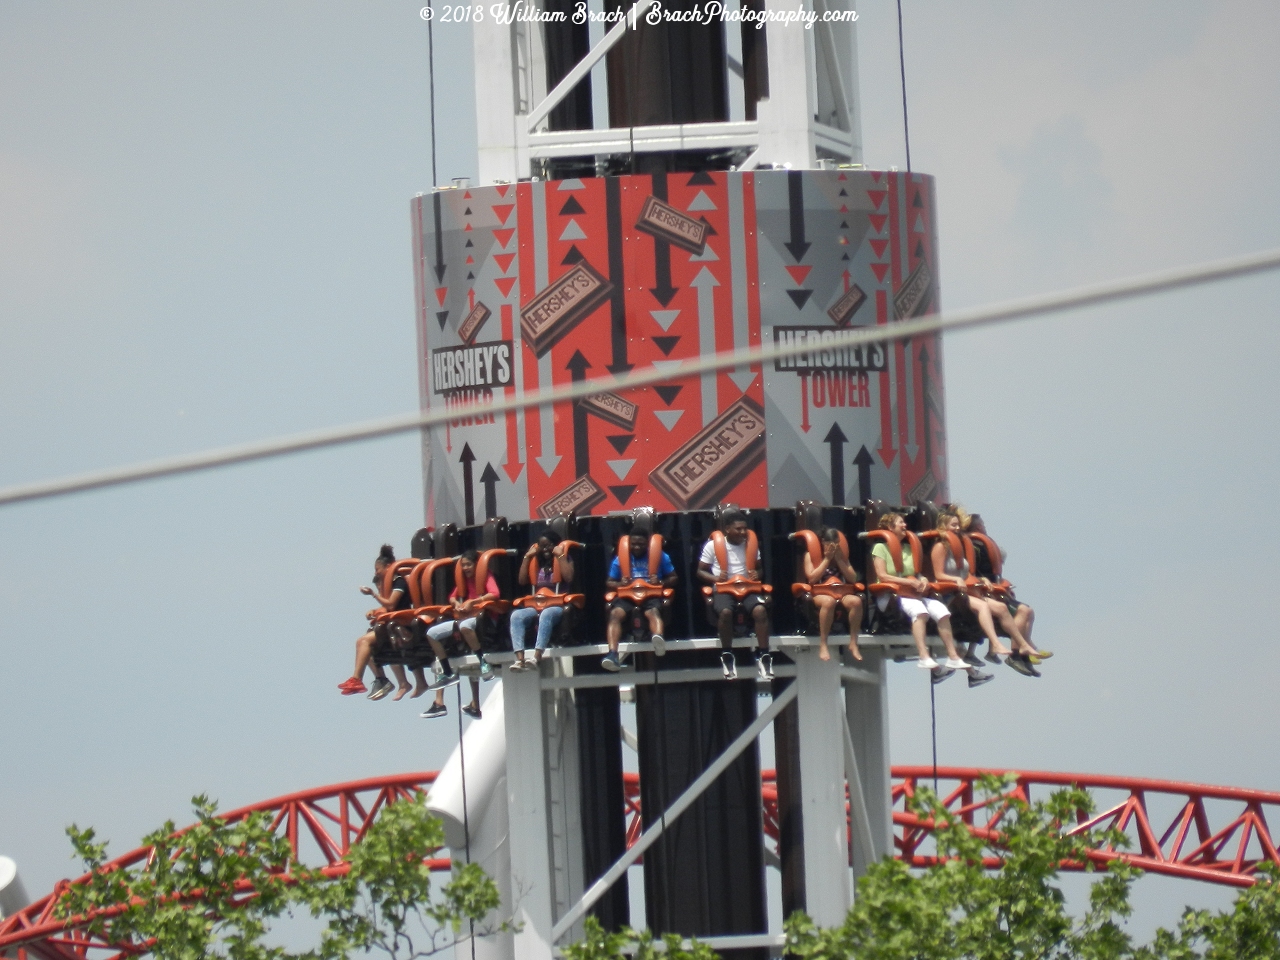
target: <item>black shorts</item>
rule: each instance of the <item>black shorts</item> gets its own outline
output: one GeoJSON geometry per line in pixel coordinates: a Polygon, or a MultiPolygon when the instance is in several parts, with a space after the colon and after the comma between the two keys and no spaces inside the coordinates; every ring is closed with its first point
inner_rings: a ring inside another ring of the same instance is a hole
{"type": "Polygon", "coordinates": [[[717,619],[721,611],[734,609],[740,607],[744,613],[750,615],[756,606],[767,605],[767,595],[763,593],[756,593],[748,594],[739,602],[733,595],[725,593],[713,593],[711,599],[711,609],[717,619]]]}
{"type": "MultiPolygon", "coordinates": [[[[636,603],[628,598],[618,597],[610,603],[610,609],[621,609],[625,615],[630,616],[636,608],[636,603]]],[[[661,613],[664,605],[664,599],[657,597],[651,597],[640,604],[641,610],[645,612],[655,610],[661,613]]]]}

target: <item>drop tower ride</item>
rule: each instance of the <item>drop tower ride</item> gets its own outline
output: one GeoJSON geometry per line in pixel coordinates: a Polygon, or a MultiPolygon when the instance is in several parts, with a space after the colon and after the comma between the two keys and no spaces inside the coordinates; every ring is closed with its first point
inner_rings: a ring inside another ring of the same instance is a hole
{"type": "MultiPolygon", "coordinates": [[[[803,907],[819,924],[838,924],[852,901],[852,877],[891,849],[885,642],[867,641],[863,662],[822,663],[790,600],[795,530],[833,524],[855,538],[872,507],[948,499],[941,348],[936,336],[847,350],[830,343],[840,328],[887,324],[938,310],[938,267],[933,178],[863,167],[852,0],[729,0],[723,8],[643,1],[631,6],[553,0],[539,23],[486,16],[474,26],[479,181],[437,189],[412,201],[422,406],[458,408],[458,418],[423,434],[426,524],[434,531],[415,543],[415,556],[450,556],[463,546],[522,549],[550,525],[584,544],[576,564],[588,603],[571,636],[537,671],[507,672],[466,739],[469,854],[487,866],[523,929],[481,943],[484,956],[541,960],[580,936],[583,915],[707,939],[721,952],[755,958],[776,954],[780,939],[767,933],[758,736],[772,727],[777,764],[778,853],[784,915],[803,907]],[[782,664],[772,685],[719,680],[718,650],[691,572],[724,503],[748,509],[775,597],[772,644],[782,664]],[[681,575],[663,658],[635,644],[635,669],[618,675],[600,672],[603,575],[619,535],[636,525],[664,536],[681,575]],[[627,867],[640,856],[625,830],[622,756],[624,733],[640,762],[645,917],[631,917],[627,867]],[[809,353],[767,364],[681,378],[683,360],[764,343],[811,344],[809,353]],[[588,379],[605,381],[600,393],[578,402],[491,415],[485,404],[588,379]],[[673,374],[667,383],[628,391],[607,382],[646,366],[673,374]],[[634,687],[638,728],[633,738],[620,726],[619,687],[634,687]]],[[[460,758],[456,753],[431,795],[462,861],[460,758]]]]}

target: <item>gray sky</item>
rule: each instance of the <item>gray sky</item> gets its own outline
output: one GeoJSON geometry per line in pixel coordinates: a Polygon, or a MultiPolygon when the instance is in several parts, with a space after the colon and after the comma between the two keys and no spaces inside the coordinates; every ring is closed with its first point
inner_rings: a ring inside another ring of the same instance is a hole
{"type": "MultiPolygon", "coordinates": [[[[430,186],[426,30],[413,3],[0,3],[0,484],[13,483],[412,410],[417,406],[408,200],[430,186]]],[[[1007,572],[1038,611],[1037,641],[1058,652],[1037,683],[1009,674],[976,692],[954,682],[938,689],[940,763],[1132,774],[1280,790],[1271,731],[1280,727],[1271,644],[1277,595],[1271,500],[1279,478],[1276,308],[1280,278],[1264,277],[947,340],[947,417],[954,495],[982,513],[1010,556],[1007,572]]],[[[422,516],[417,445],[408,437],[124,489],[0,509],[0,851],[15,858],[33,896],[73,871],[63,826],[95,824],[120,853],[167,816],[186,822],[190,795],[207,791],[228,807],[345,779],[443,765],[455,727],[417,720],[417,706],[338,697],[365,605],[357,593],[384,538],[403,551],[422,516]]],[[[1264,0],[1036,3],[903,0],[913,169],[937,175],[944,307],[953,308],[1280,245],[1279,9],[1264,0]]],[[[904,166],[894,4],[887,0],[860,3],[864,136],[869,164],[904,166]]],[[[440,179],[474,173],[469,33],[444,23],[436,28],[440,179]]],[[[892,671],[893,762],[929,760],[928,691],[912,666],[892,671]]],[[[1218,889],[1144,879],[1135,930],[1174,920],[1182,902],[1225,903],[1218,889]]]]}

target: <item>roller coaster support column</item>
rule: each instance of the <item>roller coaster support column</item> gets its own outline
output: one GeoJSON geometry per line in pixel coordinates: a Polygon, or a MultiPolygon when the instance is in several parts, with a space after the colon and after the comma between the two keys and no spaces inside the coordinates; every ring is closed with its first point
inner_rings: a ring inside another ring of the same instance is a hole
{"type": "Polygon", "coordinates": [[[865,873],[869,863],[894,854],[893,842],[892,801],[888,736],[888,696],[884,654],[877,649],[864,647],[862,663],[842,668],[849,749],[845,762],[855,820],[857,815],[854,785],[860,783],[869,843],[859,843],[861,830],[855,821],[853,832],[853,862],[855,878],[865,873]]]}

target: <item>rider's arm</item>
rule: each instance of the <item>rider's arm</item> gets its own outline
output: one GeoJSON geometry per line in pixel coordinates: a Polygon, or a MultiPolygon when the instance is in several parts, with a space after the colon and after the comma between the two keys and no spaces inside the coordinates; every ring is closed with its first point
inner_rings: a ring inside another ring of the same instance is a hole
{"type": "Polygon", "coordinates": [[[819,563],[815,565],[807,552],[804,555],[804,567],[807,580],[810,584],[815,584],[820,583],[827,573],[829,564],[825,555],[819,563]]]}
{"type": "Polygon", "coordinates": [[[620,581],[621,569],[619,559],[615,556],[609,569],[606,581],[607,588],[611,590],[616,590],[622,585],[620,581]]]}
{"type": "Polygon", "coordinates": [[[553,551],[553,555],[557,555],[558,559],[562,583],[566,585],[573,581],[575,574],[574,564],[569,554],[568,548],[558,544],[553,551]],[[554,551],[562,551],[558,555],[554,551]]]}
{"type": "Polygon", "coordinates": [[[673,565],[670,560],[669,555],[664,552],[661,559],[660,573],[662,577],[662,585],[667,588],[672,588],[678,583],[678,576],[673,565]]]}

